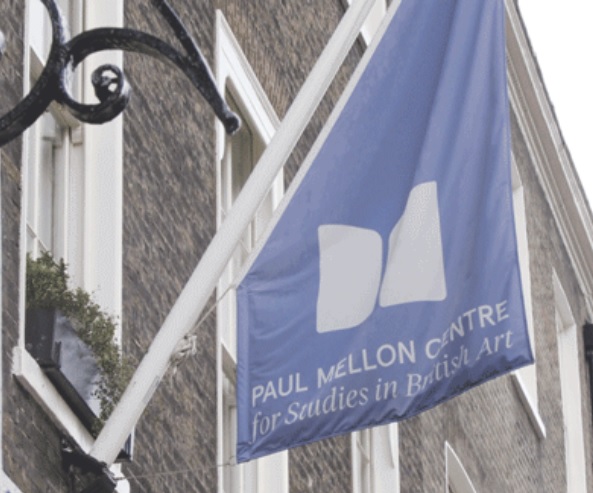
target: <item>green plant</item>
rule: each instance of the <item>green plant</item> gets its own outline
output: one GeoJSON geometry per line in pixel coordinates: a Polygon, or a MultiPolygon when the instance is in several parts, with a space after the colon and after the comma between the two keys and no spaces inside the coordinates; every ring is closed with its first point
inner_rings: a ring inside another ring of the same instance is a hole
{"type": "Polygon", "coordinates": [[[80,338],[94,353],[102,376],[95,394],[101,404],[101,412],[96,424],[94,431],[99,431],[129,382],[132,372],[131,362],[122,356],[117,345],[114,341],[116,326],[114,318],[105,313],[91,298],[87,292],[80,288],[69,289],[67,268],[63,260],[55,261],[50,253],[45,252],[36,260],[27,255],[26,292],[26,308],[52,308],[60,310],[72,323],[80,338]]]}

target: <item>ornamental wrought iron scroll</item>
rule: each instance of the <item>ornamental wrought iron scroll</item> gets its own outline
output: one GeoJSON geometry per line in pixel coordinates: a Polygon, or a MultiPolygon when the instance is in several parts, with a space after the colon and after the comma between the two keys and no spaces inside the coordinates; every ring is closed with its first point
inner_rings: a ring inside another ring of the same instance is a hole
{"type": "MultiPolygon", "coordinates": [[[[131,91],[122,71],[115,65],[101,65],[91,75],[98,104],[83,104],[74,100],[70,93],[69,76],[79,63],[91,54],[106,50],[120,50],[141,53],[172,64],[181,70],[204,97],[229,134],[233,133],[240,127],[240,120],[229,108],[217,88],[210,70],[199,48],[175,12],[166,0],[151,0],[152,4],[170,26],[185,52],[181,52],[153,35],[127,28],[99,28],[84,32],[66,41],[63,17],[55,0],[40,0],[47,9],[52,27],[52,39],[50,51],[43,71],[28,95],[11,110],[0,118],[0,147],[20,135],[39,118],[53,101],[62,105],[77,119],[85,123],[100,124],[112,120],[124,110],[129,100],[131,91]]],[[[0,30],[0,59],[5,48],[5,37],[0,30]]]]}

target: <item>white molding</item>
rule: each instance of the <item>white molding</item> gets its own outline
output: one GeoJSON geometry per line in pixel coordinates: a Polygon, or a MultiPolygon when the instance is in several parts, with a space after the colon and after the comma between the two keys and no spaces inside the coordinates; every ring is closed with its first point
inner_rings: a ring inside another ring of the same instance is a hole
{"type": "MultiPolygon", "coordinates": [[[[350,433],[351,466],[351,489],[352,493],[364,493],[361,489],[362,478],[363,476],[362,471],[363,467],[367,467],[363,464],[363,453],[360,449],[361,447],[359,444],[362,438],[362,433],[369,432],[366,430],[361,430],[350,433]]],[[[365,458],[370,461],[370,457],[364,457],[365,458]]]]}
{"type": "Polygon", "coordinates": [[[89,451],[94,441],[90,434],[67,404],[30,354],[23,348],[17,346],[13,348],[13,374],[34,399],[43,409],[57,427],[77,443],[85,453],[89,451]]]}
{"type": "Polygon", "coordinates": [[[448,493],[451,489],[456,493],[477,493],[475,488],[461,461],[449,442],[445,442],[445,453],[446,475],[446,487],[445,492],[448,493]]]}
{"type": "MultiPolygon", "coordinates": [[[[232,31],[222,12],[217,9],[216,14],[216,45],[215,68],[217,88],[224,94],[227,83],[231,84],[237,97],[241,98],[241,103],[249,115],[253,120],[258,132],[265,143],[269,142],[279,126],[280,121],[260,82],[245,56],[239,43],[232,31]]],[[[224,150],[219,144],[217,156],[220,160],[224,150]]],[[[217,133],[222,135],[224,140],[224,131],[222,125],[218,122],[220,129],[217,133]]]]}
{"type": "MultiPolygon", "coordinates": [[[[0,378],[0,473],[2,478],[4,477],[3,468],[3,399],[4,395],[3,382],[3,375],[0,378]]],[[[0,369],[3,369],[3,336],[4,332],[3,327],[3,315],[0,310],[0,369]]],[[[3,252],[2,243],[0,240],[0,272],[3,272],[3,252]]],[[[3,281],[0,285],[0,307],[3,307],[3,281]]],[[[0,184],[2,183],[2,153],[0,149],[0,184]]],[[[2,215],[2,189],[0,185],[0,218],[2,215]]],[[[2,233],[2,221],[0,220],[0,238],[3,238],[2,233]]]]}
{"type": "Polygon", "coordinates": [[[351,433],[351,481],[353,493],[370,493],[369,488],[372,484],[372,493],[400,493],[399,442],[398,423],[390,423],[385,425],[378,426],[351,433]],[[362,451],[363,439],[368,448],[362,451]],[[367,485],[362,484],[364,477],[368,481],[367,485]]]}
{"type": "MultiPolygon", "coordinates": [[[[363,39],[367,46],[369,46],[381,23],[386,13],[387,8],[386,5],[386,0],[376,0],[368,16],[364,22],[360,32],[363,39]]],[[[353,0],[346,0],[347,4],[351,5],[353,0]]]]}
{"type": "MultiPolygon", "coordinates": [[[[249,119],[251,130],[256,133],[265,145],[269,143],[280,124],[280,120],[221,11],[216,10],[216,23],[215,71],[218,90],[223,94],[229,89],[245,117],[249,119]]],[[[235,323],[234,294],[231,289],[217,307],[217,463],[223,463],[227,459],[224,454],[225,438],[229,432],[224,426],[225,420],[225,377],[228,384],[236,385],[236,365],[234,359],[234,347],[226,347],[222,334],[223,323],[233,328],[235,323]]],[[[237,482],[230,493],[249,491],[254,487],[256,493],[276,493],[289,492],[288,452],[281,452],[276,454],[258,459],[252,463],[230,466],[235,468],[232,474],[237,482]]],[[[223,203],[223,187],[230,188],[230,183],[223,183],[222,167],[230,165],[224,160],[227,137],[221,124],[217,121],[216,134],[216,158],[217,202],[216,215],[217,227],[221,225],[232,204],[223,203]]],[[[283,173],[281,169],[271,186],[272,206],[277,206],[283,194],[283,173]]],[[[218,292],[223,293],[233,281],[233,269],[228,267],[218,283],[218,292]]],[[[223,492],[226,467],[218,469],[218,491],[223,492]]]]}
{"type": "Polygon", "coordinates": [[[236,378],[236,362],[233,356],[222,340],[220,346],[221,358],[221,362],[222,372],[227,379],[231,382],[234,387],[237,383],[236,378]]]}
{"type": "MultiPolygon", "coordinates": [[[[216,83],[221,94],[225,94],[227,87],[231,88],[232,93],[244,114],[248,116],[251,124],[251,130],[257,133],[265,145],[269,143],[278,128],[280,121],[259,80],[249,63],[222,12],[217,9],[216,16],[215,64],[216,83]]],[[[229,165],[224,160],[227,135],[221,123],[217,121],[216,128],[216,220],[218,229],[232,206],[228,203],[223,203],[223,197],[229,195],[230,183],[225,183],[223,177],[223,168],[229,165]]],[[[219,327],[224,324],[233,327],[235,323],[234,301],[235,297],[234,289],[230,286],[236,273],[231,268],[227,268],[219,280],[217,289],[220,294],[229,289],[217,307],[217,319],[219,327]]],[[[272,200],[275,208],[283,194],[283,172],[281,169],[272,186],[272,200]]],[[[227,352],[219,353],[219,360],[228,362],[228,357],[235,358],[235,341],[228,341],[227,352]]],[[[223,339],[219,328],[219,347],[223,347],[223,339]]]]}
{"type": "MultiPolygon", "coordinates": [[[[82,287],[93,294],[96,302],[108,313],[116,317],[120,317],[122,310],[123,215],[123,117],[119,116],[111,122],[101,125],[84,125],[84,190],[85,206],[83,227],[84,233],[84,268],[82,287]]],[[[104,26],[117,27],[123,26],[123,0],[104,0],[100,2],[85,0],[85,30],[104,26]]],[[[108,51],[95,54],[83,61],[84,74],[90,74],[99,64],[110,63],[123,69],[123,52],[108,51]]],[[[86,76],[83,82],[84,102],[89,103],[96,103],[90,76],[86,76]]]]}
{"type": "Polygon", "coordinates": [[[4,472],[3,470],[0,470],[0,481],[1,493],[22,493],[20,489],[16,486],[4,472]]]}
{"type": "Polygon", "coordinates": [[[584,426],[582,400],[581,364],[582,358],[578,355],[581,351],[578,341],[577,328],[567,295],[557,274],[554,269],[552,279],[555,305],[557,345],[559,369],[559,383],[561,392],[562,414],[562,420],[564,431],[565,459],[566,468],[567,490],[571,493],[585,493],[587,489],[587,482],[586,473],[587,467],[584,437],[584,426]]]}
{"type": "Polygon", "coordinates": [[[575,322],[570,305],[570,303],[556,270],[554,268],[552,275],[552,282],[554,294],[554,297],[556,308],[560,316],[562,322],[563,328],[569,328],[575,326],[575,322]]]}
{"type": "Polygon", "coordinates": [[[593,217],[577,174],[561,134],[560,129],[525,32],[522,21],[514,0],[506,0],[507,22],[507,46],[510,101],[534,163],[536,172],[549,204],[556,224],[566,248],[580,286],[584,294],[588,318],[593,318],[593,217]]]}
{"type": "MultiPolygon", "coordinates": [[[[215,74],[217,86],[221,94],[225,94],[227,86],[231,88],[233,95],[251,121],[253,131],[257,133],[266,146],[271,140],[280,125],[280,121],[256,74],[249,63],[222,12],[217,9],[216,17],[215,74]]],[[[223,188],[228,185],[222,182],[222,169],[227,136],[221,123],[217,121],[216,132],[216,169],[217,203],[216,215],[217,229],[221,226],[229,204],[222,204],[223,188]]],[[[271,187],[273,207],[277,206],[284,193],[283,167],[277,175],[271,187]]],[[[223,276],[226,282],[221,282],[218,287],[219,291],[224,290],[233,279],[223,276]]]]}
{"type": "MultiPolygon", "coordinates": [[[[18,381],[41,407],[55,425],[81,448],[83,452],[88,454],[95,440],[76,416],[27,350],[17,346],[13,348],[12,373],[18,381]]],[[[116,493],[129,493],[130,489],[129,482],[125,479],[118,479],[116,493]]],[[[21,493],[5,474],[3,479],[8,486],[1,483],[4,488],[8,488],[10,493],[21,493]]],[[[121,478],[121,464],[113,464],[109,468],[115,477],[121,478]]],[[[0,493],[5,493],[5,490],[0,490],[0,493]]]]}
{"type": "Polygon", "coordinates": [[[545,424],[539,412],[537,404],[532,397],[526,386],[521,374],[517,372],[513,372],[511,376],[516,389],[519,395],[521,402],[526,410],[531,423],[539,438],[543,440],[547,437],[547,434],[545,424]]]}
{"type": "Polygon", "coordinates": [[[513,205],[519,262],[524,305],[530,345],[536,362],[532,365],[524,367],[513,372],[512,376],[521,401],[538,436],[543,440],[546,436],[545,426],[539,412],[538,404],[537,379],[537,362],[535,333],[533,315],[529,245],[527,229],[524,188],[514,155],[513,153],[511,169],[512,175],[513,205]]]}
{"type": "MultiPolygon", "coordinates": [[[[12,373],[18,381],[41,407],[58,429],[77,444],[85,453],[89,453],[94,442],[93,438],[41,369],[37,363],[25,349],[17,346],[13,348],[13,364],[12,373]]],[[[129,482],[124,479],[119,479],[115,492],[120,493],[129,493],[129,482]]],[[[116,478],[122,477],[120,464],[112,464],[110,469],[116,478]]],[[[10,493],[20,493],[19,489],[11,482],[10,493]]],[[[5,475],[3,480],[9,480],[5,475]]],[[[6,493],[3,489],[0,493],[6,493]]]]}

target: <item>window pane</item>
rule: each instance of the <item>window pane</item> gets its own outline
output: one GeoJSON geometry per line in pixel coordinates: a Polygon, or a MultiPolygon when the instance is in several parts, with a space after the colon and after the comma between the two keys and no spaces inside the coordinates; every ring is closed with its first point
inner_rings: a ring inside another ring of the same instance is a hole
{"type": "Polygon", "coordinates": [[[53,250],[54,206],[54,170],[53,147],[53,142],[47,138],[43,138],[41,142],[39,170],[38,209],[38,235],[44,249],[49,250],[53,250]]]}

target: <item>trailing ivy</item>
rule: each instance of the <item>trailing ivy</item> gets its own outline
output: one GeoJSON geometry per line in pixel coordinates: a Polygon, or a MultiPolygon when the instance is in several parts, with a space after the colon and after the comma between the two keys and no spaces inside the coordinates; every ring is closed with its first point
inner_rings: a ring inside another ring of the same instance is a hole
{"type": "Polygon", "coordinates": [[[108,417],[124,391],[132,374],[132,366],[130,361],[122,356],[114,339],[116,327],[115,319],[106,313],[93,301],[88,293],[81,288],[73,289],[68,288],[68,278],[67,267],[63,260],[55,261],[50,253],[46,252],[36,259],[27,256],[26,292],[26,308],[43,308],[58,309],[69,319],[82,341],[89,346],[96,358],[101,374],[101,379],[95,394],[101,404],[101,412],[93,432],[98,432],[108,417]]]}

